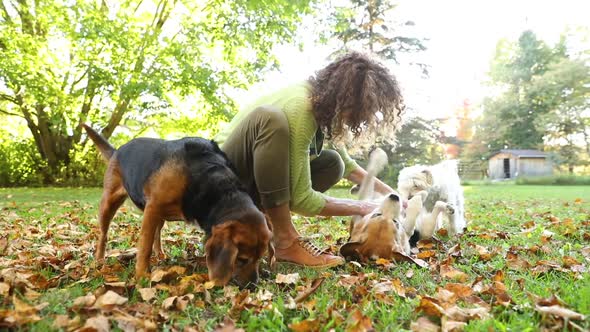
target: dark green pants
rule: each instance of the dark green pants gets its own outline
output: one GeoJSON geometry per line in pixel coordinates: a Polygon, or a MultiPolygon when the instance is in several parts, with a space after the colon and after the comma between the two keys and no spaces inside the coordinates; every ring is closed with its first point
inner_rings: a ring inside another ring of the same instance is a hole
{"type": "MultiPolygon", "coordinates": [[[[256,108],[241,122],[223,145],[222,149],[236,168],[237,174],[254,200],[264,208],[272,208],[290,201],[289,164],[289,128],[287,119],[283,112],[269,106],[256,108]]],[[[344,164],[339,154],[332,150],[323,150],[318,157],[310,162],[311,183],[314,190],[324,192],[333,186],[342,178],[344,171],[344,164]]]]}

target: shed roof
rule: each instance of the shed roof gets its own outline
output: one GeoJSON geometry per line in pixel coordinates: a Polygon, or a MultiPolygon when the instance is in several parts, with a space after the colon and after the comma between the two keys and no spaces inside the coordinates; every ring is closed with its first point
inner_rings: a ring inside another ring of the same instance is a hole
{"type": "Polygon", "coordinates": [[[547,157],[547,153],[538,150],[526,149],[503,149],[493,154],[490,158],[498,154],[504,153],[509,154],[511,154],[518,158],[545,158],[547,157]]]}

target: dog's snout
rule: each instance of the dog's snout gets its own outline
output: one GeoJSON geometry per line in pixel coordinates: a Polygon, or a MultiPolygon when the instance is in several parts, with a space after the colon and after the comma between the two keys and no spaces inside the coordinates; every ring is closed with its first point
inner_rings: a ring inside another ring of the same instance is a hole
{"type": "Polygon", "coordinates": [[[389,198],[390,199],[394,201],[398,201],[400,200],[398,195],[393,193],[388,196],[389,198]]]}

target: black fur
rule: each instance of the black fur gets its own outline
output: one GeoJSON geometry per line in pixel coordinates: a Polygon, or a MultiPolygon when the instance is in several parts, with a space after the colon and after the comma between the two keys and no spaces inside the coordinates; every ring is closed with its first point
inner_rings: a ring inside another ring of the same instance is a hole
{"type": "Polygon", "coordinates": [[[232,164],[214,141],[193,137],[176,140],[168,141],[158,139],[144,138],[134,139],[118,149],[115,155],[119,163],[124,181],[124,186],[133,202],[141,209],[145,209],[146,199],[143,189],[149,179],[166,161],[174,158],[182,161],[185,166],[185,171],[188,178],[187,189],[183,197],[182,206],[183,213],[188,221],[195,221],[209,235],[213,226],[229,219],[236,219],[245,220],[244,215],[256,209],[252,200],[243,187],[232,164]]]}
{"type": "Polygon", "coordinates": [[[417,243],[420,239],[420,233],[418,230],[414,230],[414,232],[410,238],[409,241],[411,247],[416,247],[417,245],[417,243]]]}

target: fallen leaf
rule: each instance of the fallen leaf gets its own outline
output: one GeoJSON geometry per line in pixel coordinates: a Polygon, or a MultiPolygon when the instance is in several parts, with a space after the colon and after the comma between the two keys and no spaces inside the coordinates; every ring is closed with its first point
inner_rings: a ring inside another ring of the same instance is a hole
{"type": "Polygon", "coordinates": [[[295,323],[291,323],[288,325],[290,329],[294,331],[295,332],[311,332],[320,331],[320,329],[321,325],[319,320],[317,319],[308,319],[295,323]]]}
{"type": "Polygon", "coordinates": [[[4,296],[5,297],[9,295],[10,289],[10,285],[8,283],[0,282],[0,296],[4,296]]]}
{"type": "Polygon", "coordinates": [[[300,303],[303,301],[312,294],[318,289],[325,279],[325,278],[321,277],[323,278],[317,278],[312,281],[311,286],[307,288],[298,294],[295,300],[296,303],[300,303]]]}
{"type": "Polygon", "coordinates": [[[509,268],[517,270],[523,269],[527,269],[530,267],[530,263],[526,261],[519,258],[517,253],[513,251],[508,251],[506,257],[506,264],[509,268]]]}
{"type": "Polygon", "coordinates": [[[112,310],[115,306],[120,305],[127,303],[128,299],[125,297],[123,297],[113,291],[109,290],[104,294],[97,299],[93,307],[98,308],[104,310],[112,310]]]}
{"type": "Polygon", "coordinates": [[[347,289],[349,289],[354,286],[357,285],[360,280],[361,279],[357,276],[347,275],[341,275],[340,278],[337,283],[338,285],[347,289]]]}
{"type": "Polygon", "coordinates": [[[456,294],[448,290],[442,288],[438,288],[436,295],[436,299],[446,306],[450,304],[454,304],[456,301],[458,297],[456,294]]]}
{"type": "Polygon", "coordinates": [[[492,277],[492,281],[503,282],[504,280],[504,272],[502,270],[498,270],[492,277]]]}
{"type": "Polygon", "coordinates": [[[16,313],[24,315],[34,315],[38,312],[36,308],[21,300],[15,295],[13,295],[12,302],[13,300],[14,309],[16,313]]]}
{"type": "Polygon", "coordinates": [[[458,283],[448,283],[445,285],[445,289],[457,295],[457,297],[462,298],[468,297],[472,295],[473,295],[474,292],[472,288],[468,285],[466,285],[458,283]]]}
{"type": "Polygon", "coordinates": [[[143,301],[148,302],[155,298],[157,290],[154,288],[140,288],[142,289],[138,289],[138,291],[143,301]]]}
{"type": "Polygon", "coordinates": [[[455,321],[447,318],[448,317],[443,317],[441,320],[441,325],[442,331],[446,332],[449,331],[462,331],[467,323],[459,321],[455,321]]]}
{"type": "Polygon", "coordinates": [[[299,273],[285,274],[278,273],[275,279],[275,283],[280,284],[294,284],[298,282],[300,278],[299,273]]]}
{"type": "Polygon", "coordinates": [[[260,289],[257,294],[256,296],[257,300],[262,301],[271,301],[274,295],[273,293],[272,293],[266,289],[260,289]]]}
{"type": "Polygon", "coordinates": [[[396,261],[401,261],[410,262],[415,264],[420,267],[425,268],[429,267],[428,263],[421,259],[412,257],[398,252],[393,252],[392,258],[396,261]]]}
{"type": "Polygon", "coordinates": [[[349,316],[347,320],[346,331],[355,332],[360,332],[373,331],[372,323],[370,318],[362,313],[357,307],[349,316]]]}
{"type": "Polygon", "coordinates": [[[445,278],[462,282],[468,281],[467,280],[469,276],[465,273],[459,270],[458,270],[447,264],[445,265],[441,265],[440,268],[440,275],[445,278]]]}
{"type": "Polygon", "coordinates": [[[150,280],[153,282],[168,282],[176,278],[181,275],[185,275],[186,268],[181,266],[173,266],[165,270],[162,269],[158,269],[152,272],[150,280]]]}
{"type": "Polygon", "coordinates": [[[373,291],[376,293],[385,293],[393,291],[395,291],[396,294],[401,297],[405,297],[405,289],[402,284],[400,279],[396,279],[384,281],[376,284],[373,287],[373,291]]]}
{"type": "Polygon", "coordinates": [[[78,331],[83,332],[109,332],[110,330],[110,324],[108,318],[102,315],[94,317],[92,317],[86,320],[84,326],[78,331]]]}
{"type": "Polygon", "coordinates": [[[581,314],[566,308],[564,308],[558,305],[544,306],[535,305],[535,310],[543,314],[546,314],[556,316],[567,319],[584,320],[585,316],[581,314]]]}
{"type": "Polygon", "coordinates": [[[426,317],[419,317],[416,321],[411,323],[410,326],[411,331],[418,332],[438,332],[441,330],[440,327],[431,321],[426,317]]]}
{"type": "Polygon", "coordinates": [[[426,259],[437,256],[436,255],[436,252],[433,250],[424,250],[426,251],[422,251],[417,254],[417,258],[422,259],[426,259]]]}
{"type": "Polygon", "coordinates": [[[569,256],[564,256],[563,259],[563,263],[565,267],[569,268],[575,265],[579,265],[581,263],[573,257],[569,256]]]}
{"type": "Polygon", "coordinates": [[[488,261],[490,260],[492,256],[488,250],[484,247],[480,245],[474,245],[474,247],[477,252],[479,258],[483,261],[488,261]]]}
{"type": "Polygon", "coordinates": [[[214,330],[214,332],[244,332],[244,329],[240,328],[237,328],[234,321],[227,317],[226,317],[221,325],[214,330]]]}
{"type": "Polygon", "coordinates": [[[432,298],[432,297],[431,297],[426,296],[422,297],[418,306],[416,310],[419,311],[423,312],[429,316],[440,317],[444,314],[444,310],[440,303],[437,299],[432,298]]]}
{"type": "Polygon", "coordinates": [[[85,307],[89,307],[93,305],[95,303],[96,299],[95,295],[91,293],[88,293],[87,295],[80,297],[76,298],[73,303],[72,307],[74,310],[85,307]]]}

